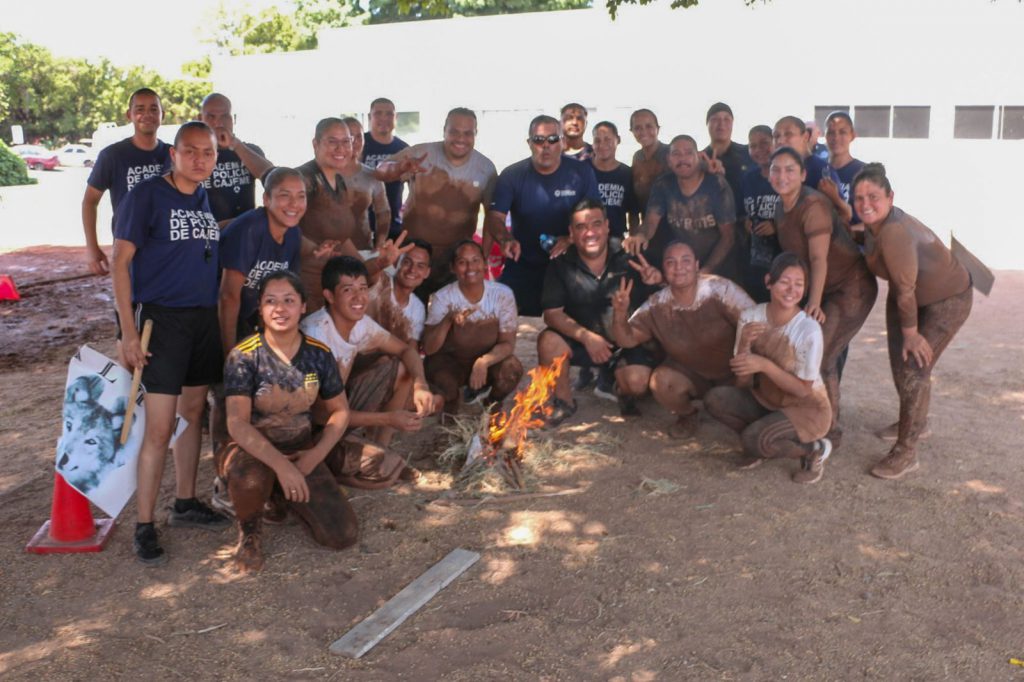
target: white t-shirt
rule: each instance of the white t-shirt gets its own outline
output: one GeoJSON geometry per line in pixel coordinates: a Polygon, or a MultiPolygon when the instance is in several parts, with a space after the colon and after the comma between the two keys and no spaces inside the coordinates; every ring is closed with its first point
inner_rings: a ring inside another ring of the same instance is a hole
{"type": "Polygon", "coordinates": [[[468,322],[480,322],[497,318],[500,333],[516,332],[518,326],[518,313],[513,292],[509,287],[501,283],[484,280],[484,294],[479,302],[473,304],[464,296],[457,282],[452,282],[431,295],[426,321],[427,325],[438,325],[450,312],[474,308],[473,312],[466,318],[468,322]]]}
{"type": "MultiPolygon", "coordinates": [[[[783,369],[806,381],[813,381],[813,387],[823,386],[820,371],[823,355],[823,336],[820,324],[804,312],[800,310],[788,323],[778,330],[788,343],[793,355],[782,353],[772,353],[768,356],[783,369]]],[[[734,353],[738,350],[740,337],[743,327],[751,323],[769,324],[767,317],[767,303],[762,303],[747,309],[742,312],[738,323],[734,353]]]]}
{"type": "MultiPolygon", "coordinates": [[[[382,311],[382,317],[377,317],[383,324],[388,325],[387,316],[391,313],[384,309],[389,308],[399,312],[407,323],[409,339],[419,342],[422,338],[426,315],[426,305],[414,294],[410,294],[408,302],[403,307],[397,300],[394,292],[393,277],[383,273],[379,278],[377,284],[370,289],[370,300],[374,310],[382,311]],[[388,299],[382,300],[386,293],[388,299]],[[386,304],[390,300],[390,305],[386,304]]],[[[404,334],[399,334],[396,330],[392,330],[395,335],[400,337],[404,334]]]]}
{"type": "Polygon", "coordinates": [[[343,380],[347,380],[353,363],[357,355],[369,353],[378,349],[390,338],[391,334],[369,317],[365,316],[355,323],[348,340],[343,339],[325,307],[305,318],[300,325],[301,330],[307,335],[325,344],[331,351],[337,363],[343,380]]]}

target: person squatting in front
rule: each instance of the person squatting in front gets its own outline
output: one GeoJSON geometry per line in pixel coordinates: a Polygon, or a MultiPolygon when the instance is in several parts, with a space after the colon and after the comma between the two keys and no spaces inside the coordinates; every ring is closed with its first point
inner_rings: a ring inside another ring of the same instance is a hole
{"type": "Polygon", "coordinates": [[[290,270],[279,270],[264,277],[259,284],[260,331],[239,343],[227,357],[224,374],[228,429],[231,439],[214,453],[217,471],[224,480],[238,522],[239,540],[235,556],[235,567],[244,572],[261,570],[264,562],[261,533],[265,509],[270,518],[280,521],[289,509],[305,524],[317,544],[339,550],[353,545],[358,537],[358,523],[355,513],[324,461],[341,439],[350,418],[345,388],[330,350],[324,344],[301,333],[298,323],[305,310],[306,298],[300,278],[290,270]],[[314,438],[312,408],[318,399],[320,411],[327,415],[323,428],[314,438]]]}
{"type": "Polygon", "coordinates": [[[120,330],[122,363],[131,368],[142,368],[146,422],[138,460],[137,521],[133,546],[139,561],[150,566],[167,562],[153,523],[167,449],[174,431],[177,413],[189,424],[174,442],[176,499],[169,515],[169,525],[221,529],[231,522],[194,497],[202,436],[202,419],[208,385],[219,382],[223,369],[217,310],[219,226],[211,212],[202,183],[211,173],[216,161],[216,136],[206,124],[194,120],[180,127],[170,151],[171,165],[168,174],[141,181],[123,200],[116,215],[112,280],[120,330]],[[141,348],[141,334],[145,321],[152,320],[153,328],[147,353],[141,348]]]}
{"type": "Polygon", "coordinates": [[[752,468],[771,458],[800,458],[802,467],[791,476],[797,483],[813,483],[820,480],[832,446],[826,435],[830,427],[832,413],[821,374],[821,361],[824,345],[820,323],[800,309],[808,275],[808,268],[796,254],[785,252],[775,258],[765,282],[770,292],[770,301],[747,309],[740,315],[731,367],[737,378],[737,386],[714,386],[704,397],[705,407],[711,415],[740,434],[745,458],[738,464],[742,468],[752,468]]]}

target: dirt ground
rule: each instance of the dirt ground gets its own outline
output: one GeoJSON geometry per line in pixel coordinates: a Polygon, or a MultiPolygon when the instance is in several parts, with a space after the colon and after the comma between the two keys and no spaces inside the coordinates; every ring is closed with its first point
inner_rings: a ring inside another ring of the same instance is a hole
{"type": "MultiPolygon", "coordinates": [[[[844,382],[845,439],[816,486],[791,484],[789,462],[743,472],[733,469],[739,442],[728,430],[704,417],[697,439],[673,442],[662,435],[669,417],[650,401],[641,405],[645,417],[624,422],[613,404],[583,394],[579,415],[553,436],[559,443],[605,443],[607,455],[577,456],[550,471],[545,486],[588,489],[579,495],[445,506],[434,501],[450,487],[450,477],[429,469],[419,483],[381,492],[349,491],[363,528],[359,548],[333,554],[314,545],[295,522],[266,530],[267,568],[255,577],[240,577],[229,568],[235,534],[161,528],[171,562],[157,570],[139,567],[131,552],[132,503],[125,509],[108,549],[96,555],[28,555],[22,548],[49,514],[53,459],[67,359],[82,342],[109,353],[113,346],[109,281],[92,277],[45,284],[82,273],[77,249],[43,248],[0,255],[0,274],[12,274],[22,289],[22,302],[0,304],[0,450],[5,458],[0,470],[0,676],[19,679],[652,680],[1007,680],[1024,678],[1010,658],[1024,658],[1024,476],[1018,449],[1024,441],[1024,272],[1000,272],[991,298],[976,296],[974,312],[935,370],[930,440],[924,444],[920,471],[897,483],[875,480],[866,471],[887,449],[871,432],[895,420],[896,402],[886,359],[882,305],[878,305],[852,346],[844,382]],[[457,546],[479,552],[482,559],[358,662],[329,654],[328,645],[457,546]],[[640,485],[644,479],[670,481],[679,489],[659,495],[640,485]]],[[[536,320],[522,320],[519,354],[532,366],[536,320]]],[[[399,447],[421,451],[433,438],[427,432],[399,441],[399,447]]],[[[201,488],[208,489],[212,466],[207,453],[201,465],[201,488]]],[[[170,467],[161,506],[169,504],[170,467]]]]}

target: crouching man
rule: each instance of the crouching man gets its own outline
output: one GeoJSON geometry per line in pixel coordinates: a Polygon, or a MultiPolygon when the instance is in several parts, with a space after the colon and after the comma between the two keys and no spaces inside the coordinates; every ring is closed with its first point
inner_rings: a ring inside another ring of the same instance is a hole
{"type": "Polygon", "coordinates": [[[239,540],[234,563],[241,572],[257,571],[264,565],[261,530],[265,507],[278,521],[289,509],[304,523],[317,543],[333,549],[343,549],[356,543],[359,528],[355,513],[324,462],[343,434],[350,417],[344,387],[330,349],[299,331],[299,321],[305,310],[306,297],[300,278],[289,270],[279,270],[265,276],[259,284],[258,301],[262,331],[245,339],[230,352],[224,370],[228,431],[232,439],[218,450],[215,456],[218,473],[225,481],[239,526],[239,540]],[[317,399],[328,418],[317,439],[313,437],[312,407],[317,399]]]}
{"type": "Polygon", "coordinates": [[[350,409],[349,430],[365,429],[365,436],[350,433],[328,463],[340,483],[350,486],[370,489],[388,487],[400,478],[413,479],[417,475],[401,455],[386,449],[396,431],[418,431],[422,426],[422,419],[432,413],[433,397],[426,383],[422,361],[416,349],[387,331],[366,314],[369,298],[367,268],[360,259],[350,256],[338,256],[326,262],[322,275],[322,288],[326,306],[303,320],[301,330],[330,348],[342,378],[347,384],[350,409]],[[414,410],[405,409],[411,399],[414,410]]]}

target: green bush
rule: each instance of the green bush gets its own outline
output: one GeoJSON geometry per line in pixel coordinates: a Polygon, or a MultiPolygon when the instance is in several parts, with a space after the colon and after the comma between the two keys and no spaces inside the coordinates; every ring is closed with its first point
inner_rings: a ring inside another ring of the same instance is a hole
{"type": "Polygon", "coordinates": [[[0,187],[16,185],[35,184],[37,180],[29,177],[26,165],[22,159],[9,149],[4,142],[0,139],[0,187]]]}

